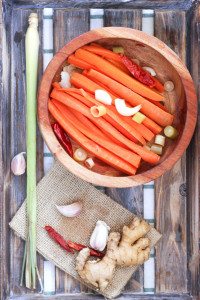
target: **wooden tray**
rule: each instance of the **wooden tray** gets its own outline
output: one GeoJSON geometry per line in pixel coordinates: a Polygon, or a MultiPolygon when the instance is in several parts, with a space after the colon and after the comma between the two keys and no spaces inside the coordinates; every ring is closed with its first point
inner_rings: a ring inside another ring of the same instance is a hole
{"type": "MultiPolygon", "coordinates": [[[[0,259],[0,291],[1,299],[69,299],[100,299],[101,297],[93,294],[86,288],[58,269],[56,269],[56,294],[52,296],[46,296],[39,294],[39,286],[35,294],[34,294],[19,286],[23,249],[23,241],[18,238],[9,230],[8,223],[22,203],[25,196],[25,176],[15,178],[10,172],[10,162],[12,157],[25,149],[25,80],[24,35],[27,25],[27,17],[34,8],[40,15],[40,29],[42,29],[42,17],[43,7],[54,7],[54,50],[56,51],[72,38],[89,30],[89,9],[96,7],[104,9],[104,26],[127,26],[141,30],[142,22],[142,9],[154,9],[155,36],[161,39],[177,53],[181,59],[186,61],[195,82],[198,94],[199,68],[200,59],[199,55],[200,45],[200,10],[199,1],[184,0],[180,1],[148,1],[143,0],[127,1],[94,1],[86,0],[82,1],[20,0],[2,0],[3,9],[1,16],[1,46],[0,50],[1,58],[0,75],[1,79],[0,126],[1,133],[0,138],[1,147],[0,154],[0,259]]],[[[174,168],[155,182],[155,204],[156,228],[164,235],[156,250],[156,285],[154,295],[146,294],[143,285],[143,267],[139,269],[126,287],[120,299],[192,299],[199,299],[200,295],[199,278],[199,160],[200,139],[198,123],[196,131],[189,148],[183,158],[176,164],[174,168]]],[[[143,215],[143,186],[135,188],[125,189],[106,189],[105,192],[128,209],[140,215],[143,215]]],[[[38,181],[43,175],[43,142],[38,132],[38,181]]],[[[43,276],[43,258],[38,257],[40,272],[43,276]]],[[[40,57],[40,76],[42,73],[42,51],[40,57]]],[[[42,41],[42,30],[40,33],[42,41]]]]}

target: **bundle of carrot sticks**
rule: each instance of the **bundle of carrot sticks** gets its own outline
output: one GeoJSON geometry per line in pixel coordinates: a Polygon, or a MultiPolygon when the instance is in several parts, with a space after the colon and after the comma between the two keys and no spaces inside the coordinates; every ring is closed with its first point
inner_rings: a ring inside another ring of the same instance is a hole
{"type": "Polygon", "coordinates": [[[145,145],[154,139],[155,135],[159,134],[165,126],[171,125],[173,121],[173,117],[162,104],[163,98],[163,85],[154,77],[155,84],[152,88],[142,82],[134,77],[123,62],[122,55],[116,53],[97,44],[91,44],[78,49],[76,52],[68,57],[67,62],[80,70],[70,73],[70,79],[71,87],[66,88],[61,86],[58,82],[54,82],[48,105],[49,110],[51,114],[69,136],[72,139],[89,153],[113,167],[129,175],[134,175],[139,167],[142,160],[150,164],[158,164],[160,156],[148,149],[145,145]],[[127,106],[132,106],[141,105],[141,111],[145,116],[143,123],[137,123],[129,116],[120,115],[115,106],[115,98],[125,99],[127,106]],[[105,105],[107,113],[97,118],[93,116],[90,109],[95,105],[97,106],[103,104],[95,99],[95,91],[102,90],[107,92],[110,96],[112,100],[111,105],[105,105]]]}

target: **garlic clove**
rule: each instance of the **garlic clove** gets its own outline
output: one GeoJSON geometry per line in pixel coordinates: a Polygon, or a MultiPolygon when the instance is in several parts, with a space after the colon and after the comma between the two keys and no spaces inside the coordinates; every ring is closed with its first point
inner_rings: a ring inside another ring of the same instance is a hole
{"type": "Polygon", "coordinates": [[[109,230],[110,232],[110,228],[104,221],[98,220],[100,221],[97,221],[95,228],[90,238],[90,246],[94,249],[99,251],[103,251],[105,248],[107,244],[108,236],[109,230]]]}
{"type": "Polygon", "coordinates": [[[156,76],[156,73],[154,69],[150,67],[146,66],[142,67],[144,70],[151,74],[151,76],[154,76],[152,77],[156,76]]]}
{"type": "Polygon", "coordinates": [[[112,103],[112,99],[109,93],[104,90],[97,89],[99,90],[95,90],[95,99],[102,103],[107,105],[111,105],[112,103]]]}
{"type": "Polygon", "coordinates": [[[59,83],[62,88],[69,88],[71,87],[70,78],[70,74],[68,72],[64,71],[62,71],[61,74],[61,81],[59,83]]]}
{"type": "Polygon", "coordinates": [[[18,176],[24,174],[26,169],[26,161],[24,157],[25,152],[22,152],[18,154],[12,159],[11,164],[11,169],[13,173],[13,174],[18,176]]]}
{"type": "Polygon", "coordinates": [[[83,203],[78,201],[79,202],[75,202],[71,204],[67,205],[60,206],[56,205],[57,210],[64,216],[67,217],[74,217],[78,216],[81,212],[83,205],[83,203]]]}
{"type": "Polygon", "coordinates": [[[124,116],[132,116],[138,112],[139,112],[142,107],[141,105],[138,105],[134,107],[130,107],[126,106],[125,100],[123,99],[117,99],[119,98],[115,99],[115,105],[116,109],[118,112],[120,114],[124,116]]]}

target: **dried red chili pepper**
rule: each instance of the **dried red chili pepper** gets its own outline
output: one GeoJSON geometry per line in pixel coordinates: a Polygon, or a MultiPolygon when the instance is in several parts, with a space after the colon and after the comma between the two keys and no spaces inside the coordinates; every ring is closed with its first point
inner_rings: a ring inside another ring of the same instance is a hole
{"type": "Polygon", "coordinates": [[[68,136],[63,129],[58,123],[54,123],[52,126],[54,132],[59,141],[68,154],[72,157],[73,157],[73,151],[72,147],[71,142],[68,136]]]}
{"type": "MultiPolygon", "coordinates": [[[[70,241],[65,241],[63,237],[50,226],[45,226],[45,230],[48,232],[49,236],[53,239],[64,249],[69,252],[74,253],[73,249],[79,251],[85,248],[87,248],[87,246],[70,241]]],[[[90,248],[90,255],[92,256],[103,257],[104,255],[104,254],[95,250],[90,248]]]]}
{"type": "Polygon", "coordinates": [[[74,252],[69,246],[62,236],[57,232],[50,226],[45,226],[45,230],[48,232],[49,236],[57,242],[62,248],[71,253],[75,253],[74,252]]]}
{"type": "Polygon", "coordinates": [[[137,80],[146,85],[150,87],[151,88],[155,87],[156,83],[154,79],[148,72],[144,70],[138,65],[127,57],[123,55],[121,55],[121,59],[124,64],[131,73],[137,80]]]}
{"type": "MultiPolygon", "coordinates": [[[[70,248],[75,249],[73,250],[81,251],[82,249],[87,248],[87,246],[73,242],[68,240],[67,242],[70,248]]],[[[103,257],[104,255],[104,254],[95,250],[90,248],[90,255],[92,256],[103,257]]]]}

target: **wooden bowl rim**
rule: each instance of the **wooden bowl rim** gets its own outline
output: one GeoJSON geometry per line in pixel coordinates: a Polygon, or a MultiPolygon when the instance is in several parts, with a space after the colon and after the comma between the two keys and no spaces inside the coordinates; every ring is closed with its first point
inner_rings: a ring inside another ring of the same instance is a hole
{"type": "Polygon", "coordinates": [[[40,85],[38,96],[38,121],[40,130],[45,141],[50,150],[59,161],[71,172],[81,178],[93,184],[108,187],[116,187],[120,188],[125,187],[130,187],[144,184],[161,176],[167,171],[172,168],[174,164],[178,161],[188,146],[194,132],[197,118],[197,99],[193,82],[189,72],[186,67],[180,59],[168,46],[158,39],[141,31],[129,28],[119,27],[103,27],[103,28],[90,31],[83,34],[75,38],[65,45],[62,49],[57,52],[47,67],[43,75],[40,85]],[[52,81],[59,67],[65,62],[67,57],[77,49],[86,44],[105,38],[120,38],[132,40],[145,44],[154,49],[167,59],[166,60],[173,65],[179,75],[182,82],[185,93],[187,106],[186,119],[182,134],[178,143],[171,154],[160,164],[155,166],[141,174],[137,174],[133,176],[117,177],[102,175],[92,171],[82,166],[76,162],[67,154],[58,141],[54,134],[49,121],[49,115],[47,107],[47,104],[52,81]]]}

